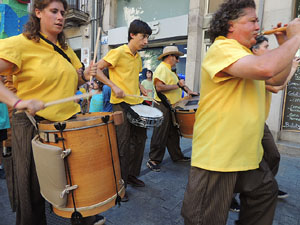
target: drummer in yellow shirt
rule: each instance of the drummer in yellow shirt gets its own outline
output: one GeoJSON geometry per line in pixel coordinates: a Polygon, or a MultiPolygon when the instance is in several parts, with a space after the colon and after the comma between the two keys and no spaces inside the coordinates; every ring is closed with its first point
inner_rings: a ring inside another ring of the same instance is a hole
{"type": "MultiPolygon", "coordinates": [[[[125,95],[140,95],[140,91],[145,97],[147,94],[146,90],[139,82],[139,74],[142,70],[142,62],[138,50],[141,50],[148,42],[149,35],[151,35],[152,31],[148,24],[140,20],[135,20],[129,25],[128,38],[128,44],[119,47],[108,52],[106,56],[97,63],[98,69],[97,79],[109,86],[112,90],[110,101],[113,105],[113,111],[122,111],[124,115],[124,124],[116,126],[116,130],[122,178],[127,186],[127,183],[137,187],[144,187],[145,183],[136,177],[139,176],[144,152],[145,142],[147,137],[146,132],[146,128],[136,126],[130,123],[126,116],[127,108],[133,105],[141,104],[144,100],[142,98],[130,97],[125,95]],[[105,68],[109,68],[109,79],[104,75],[102,71],[105,68]],[[135,146],[129,146],[131,142],[135,146]]],[[[128,195],[126,191],[122,201],[128,201],[128,195]]]]}
{"type": "Polygon", "coordinates": [[[265,161],[262,160],[263,150],[261,142],[263,133],[265,118],[265,82],[274,85],[281,85],[289,74],[291,62],[300,44],[300,19],[296,19],[287,26],[287,40],[280,47],[260,56],[253,55],[249,48],[256,43],[255,39],[259,31],[258,21],[255,9],[255,2],[251,0],[226,0],[213,16],[209,30],[210,38],[213,43],[209,49],[202,64],[201,73],[201,85],[199,106],[196,112],[193,139],[191,169],[181,212],[184,218],[185,224],[194,225],[198,224],[213,225],[226,225],[231,200],[234,192],[240,193],[241,210],[236,224],[272,225],[277,199],[278,187],[273,175],[265,161]],[[281,79],[269,79],[279,75],[281,79]]]}
{"type": "Polygon", "coordinates": [[[149,158],[147,165],[152,171],[159,172],[160,168],[159,164],[162,162],[166,148],[167,148],[171,158],[173,161],[182,162],[189,162],[191,157],[185,157],[181,151],[180,144],[180,138],[178,130],[174,125],[172,121],[171,110],[170,105],[174,104],[181,99],[182,89],[183,89],[189,94],[197,95],[198,93],[191,91],[185,84],[184,80],[179,80],[177,75],[171,70],[179,61],[179,57],[184,54],[178,50],[177,46],[167,46],[163,49],[163,53],[157,58],[162,61],[156,69],[153,76],[153,81],[155,92],[154,97],[156,101],[161,102],[161,104],[155,104],[155,107],[162,111],[164,118],[162,124],[158,127],[154,128],[151,140],[149,158]]]}

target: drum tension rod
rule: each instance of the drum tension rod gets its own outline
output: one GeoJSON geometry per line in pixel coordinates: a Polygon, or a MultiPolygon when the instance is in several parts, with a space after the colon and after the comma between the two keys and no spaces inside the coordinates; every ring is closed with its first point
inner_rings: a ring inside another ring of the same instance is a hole
{"type": "Polygon", "coordinates": [[[65,138],[64,140],[62,133],[63,131],[66,127],[66,123],[65,122],[59,123],[61,122],[57,122],[53,124],[55,125],[53,126],[57,129],[56,130],[60,131],[61,135],[61,137],[56,136],[55,138],[55,142],[58,143],[60,141],[62,141],[64,146],[64,142],[65,138]]]}

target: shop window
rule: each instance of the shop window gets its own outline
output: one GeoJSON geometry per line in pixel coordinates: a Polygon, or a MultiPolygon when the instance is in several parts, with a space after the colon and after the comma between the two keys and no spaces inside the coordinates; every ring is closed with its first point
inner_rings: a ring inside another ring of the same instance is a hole
{"type": "MultiPolygon", "coordinates": [[[[156,47],[158,48],[153,48],[145,49],[139,52],[139,53],[141,56],[143,63],[143,68],[146,68],[151,70],[154,72],[156,68],[161,62],[162,61],[157,60],[158,56],[162,54],[163,50],[163,47],[156,47]]],[[[187,45],[176,45],[180,51],[184,53],[184,55],[180,57],[179,61],[180,62],[176,64],[176,73],[183,79],[185,78],[186,62],[187,45]]],[[[146,78],[144,74],[140,74],[140,80],[142,80],[146,78]]]]}
{"type": "MultiPolygon", "coordinates": [[[[294,75],[288,84],[285,90],[284,102],[283,107],[282,126],[282,130],[289,131],[294,131],[299,132],[300,130],[300,67],[298,67],[298,68],[294,75]]],[[[300,15],[300,0],[296,0],[296,16],[299,17],[300,15]]],[[[296,55],[299,57],[300,55],[300,51],[299,49],[296,55]]]]}
{"type": "Polygon", "coordinates": [[[85,12],[87,12],[87,1],[89,0],[67,0],[69,7],[69,9],[73,9],[85,12]]]}
{"type": "Polygon", "coordinates": [[[296,17],[298,17],[299,19],[300,13],[300,0],[296,0],[296,17]]]}

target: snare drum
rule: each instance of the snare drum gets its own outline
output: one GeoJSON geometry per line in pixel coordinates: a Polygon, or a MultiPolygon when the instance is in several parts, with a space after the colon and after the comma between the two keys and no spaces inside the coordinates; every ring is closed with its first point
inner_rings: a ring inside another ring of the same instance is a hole
{"type": "Polygon", "coordinates": [[[183,137],[188,138],[192,138],[193,136],[193,128],[195,120],[195,113],[198,107],[198,104],[200,96],[196,96],[192,97],[187,97],[173,105],[176,111],[176,119],[179,124],[179,128],[181,133],[183,137]]]}
{"type": "Polygon", "coordinates": [[[131,109],[136,112],[139,116],[139,118],[135,119],[132,117],[130,113],[127,113],[127,117],[130,123],[131,123],[137,126],[146,128],[155,127],[159,127],[161,124],[163,120],[163,114],[159,109],[152,107],[140,104],[138,105],[131,106],[131,109]]]}
{"type": "MultiPolygon", "coordinates": [[[[66,149],[71,149],[71,154],[67,156],[67,160],[69,167],[72,186],[79,186],[73,191],[76,208],[84,217],[95,215],[107,210],[115,205],[115,201],[118,193],[122,198],[125,192],[124,183],[121,177],[120,168],[115,129],[113,121],[113,113],[108,113],[99,112],[82,115],[78,115],[75,119],[71,119],[64,122],[66,126],[62,133],[63,137],[61,137],[61,133],[55,128],[55,123],[47,121],[41,121],[38,125],[39,131],[43,140],[43,144],[47,144],[63,148],[62,138],[64,139],[64,145],[66,149]],[[47,143],[47,138],[51,135],[57,137],[57,143],[51,142],[47,143]],[[102,120],[106,116],[107,121],[102,120]]],[[[63,217],[70,218],[74,210],[72,195],[71,190],[67,197],[67,203],[65,207],[58,207],[53,205],[53,211],[58,215],[63,217]]],[[[40,192],[43,194],[42,187],[40,192]]],[[[39,170],[37,172],[39,177],[39,170]]],[[[67,180],[69,185],[69,178],[67,180]]]]}

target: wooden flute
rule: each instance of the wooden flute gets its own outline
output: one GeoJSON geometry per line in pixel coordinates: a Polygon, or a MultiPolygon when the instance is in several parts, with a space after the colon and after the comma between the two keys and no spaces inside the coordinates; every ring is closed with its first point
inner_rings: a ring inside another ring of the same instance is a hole
{"type": "Polygon", "coordinates": [[[268,35],[273,34],[277,32],[282,32],[286,31],[286,27],[279,27],[281,28],[276,28],[271,30],[265,31],[261,34],[265,35],[268,35]]]}

